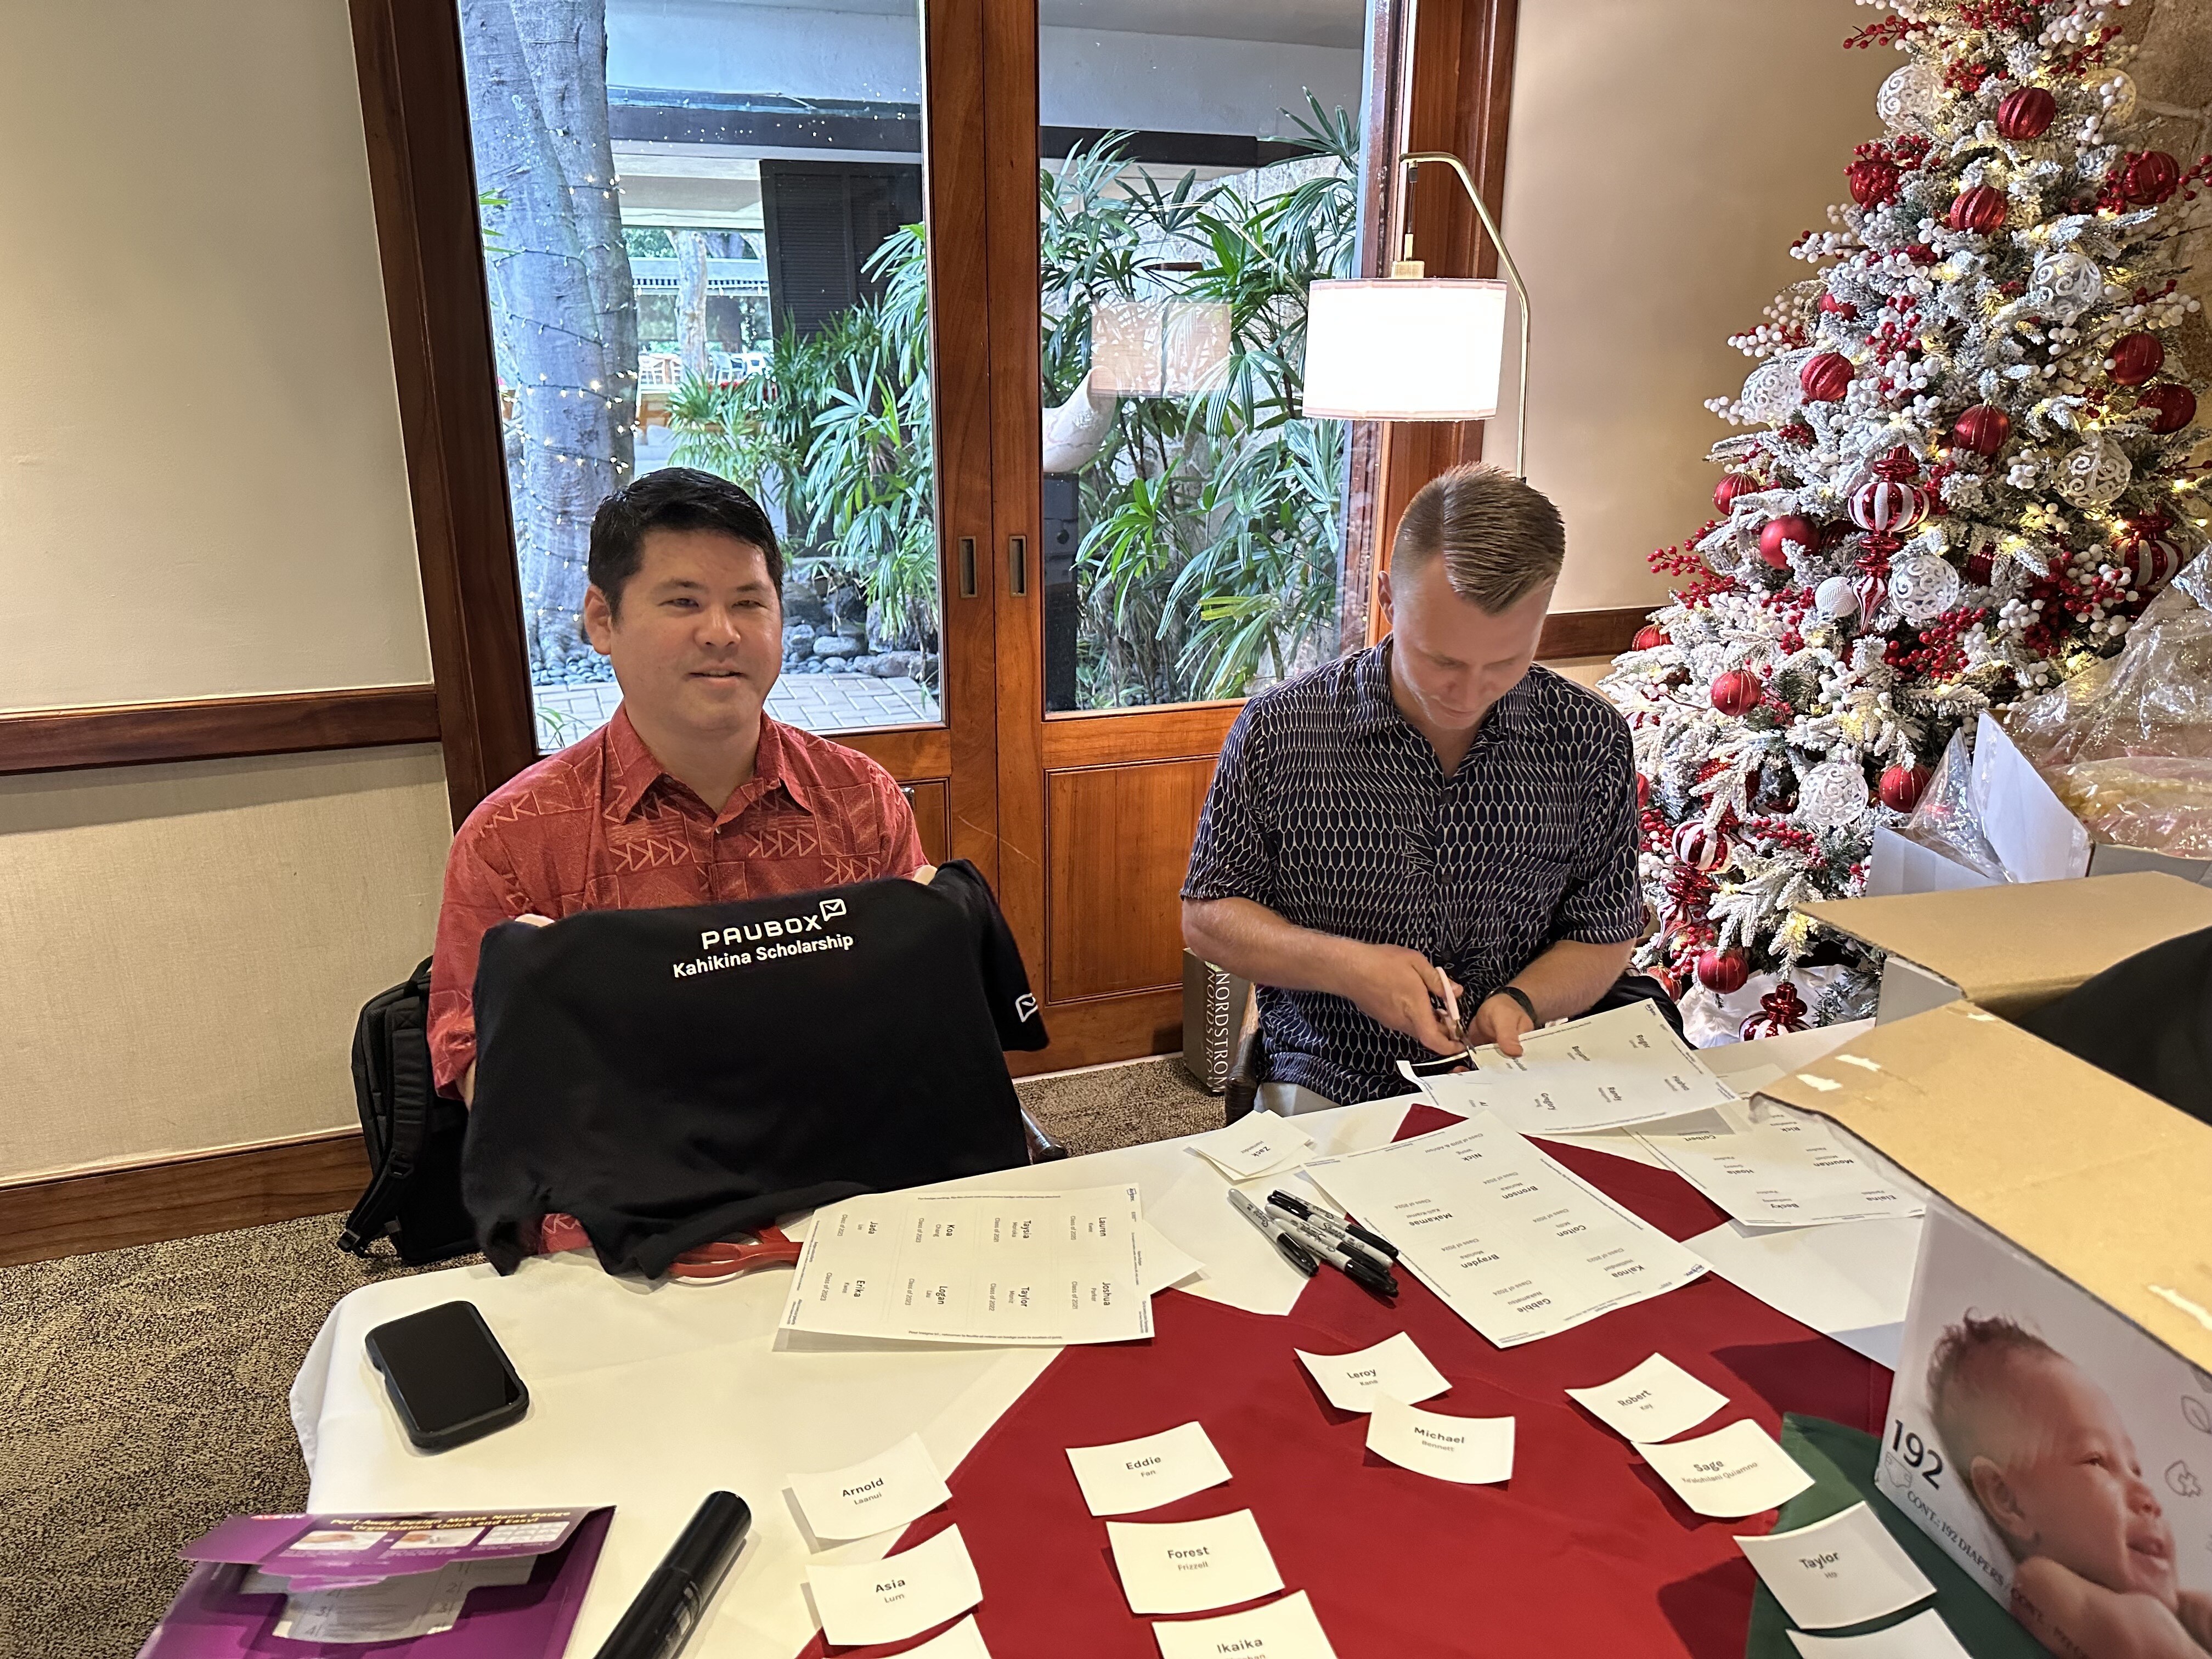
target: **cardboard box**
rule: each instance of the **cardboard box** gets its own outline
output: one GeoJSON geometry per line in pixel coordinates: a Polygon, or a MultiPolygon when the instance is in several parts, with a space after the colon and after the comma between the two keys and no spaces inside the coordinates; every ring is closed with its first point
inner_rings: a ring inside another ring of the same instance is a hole
{"type": "Polygon", "coordinates": [[[2174,937],[2212,927],[2212,890],[2160,872],[2130,872],[2095,879],[1997,884],[1952,890],[1805,903],[1806,915],[1885,953],[1877,1024],[1891,1022],[1965,997],[1995,1014],[2013,1020],[2058,997],[2121,960],[2174,937]]]}
{"type": "Polygon", "coordinates": [[[1762,1096],[1829,1119],[1924,1194],[1929,1211],[1877,1470],[1877,1487],[2053,1651],[2112,1656],[2212,1649],[2212,1128],[1962,1000],[1875,1029],[1803,1070],[1765,1085],[1762,1096]],[[2130,1629],[2159,1638],[2140,1643],[2112,1636],[2130,1629]]]}

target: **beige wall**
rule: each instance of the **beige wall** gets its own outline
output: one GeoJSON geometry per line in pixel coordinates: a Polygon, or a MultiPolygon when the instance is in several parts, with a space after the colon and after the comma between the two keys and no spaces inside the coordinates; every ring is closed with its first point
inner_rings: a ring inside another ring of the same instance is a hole
{"type": "MultiPolygon", "coordinates": [[[[1555,603],[1562,610],[1656,602],[1666,588],[1644,562],[1652,547],[1677,543],[1710,517],[1717,470],[1703,459],[1709,445],[1731,430],[1703,407],[1705,398],[1736,393],[1752,363],[1727,344],[1728,335],[1750,330],[1779,289],[1810,273],[1786,251],[1801,231],[1822,226],[1855,145],[1881,134],[1872,99],[1895,53],[1841,51],[1843,38],[1875,15],[1850,0],[1547,0],[1520,7],[1503,226],[1533,296],[1528,477],[1559,503],[1569,527],[1570,556],[1555,603]]],[[[1492,458],[1510,457],[1511,421],[1500,419],[1486,440],[1492,458]]]]}
{"type": "MultiPolygon", "coordinates": [[[[10,6],[0,68],[0,153],[7,155],[0,295],[0,567],[9,599],[0,710],[427,681],[429,667],[344,0],[74,0],[10,6]]],[[[429,948],[448,823],[440,756],[425,747],[0,778],[0,1182],[82,1165],[289,1137],[353,1121],[348,1047],[359,1004],[404,975],[429,948]]]]}
{"type": "Polygon", "coordinates": [[[71,0],[9,5],[0,66],[0,155],[7,157],[0,275],[0,558],[9,592],[9,646],[0,655],[0,710],[424,681],[430,672],[344,0],[71,0]]]}

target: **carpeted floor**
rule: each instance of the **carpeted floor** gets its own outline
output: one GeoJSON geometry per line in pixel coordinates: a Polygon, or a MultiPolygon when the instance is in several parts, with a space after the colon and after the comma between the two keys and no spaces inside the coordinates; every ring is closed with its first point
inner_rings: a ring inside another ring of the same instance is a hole
{"type": "MultiPolygon", "coordinates": [[[[333,1216],[0,1270],[0,1659],[131,1659],[182,1579],[176,1548],[230,1512],[295,1510],[305,1500],[306,1480],[286,1408],[289,1383],[325,1313],[349,1290],[409,1269],[361,1263],[334,1248],[342,1217],[333,1216]]],[[[1221,1122],[1221,1102],[1198,1091],[1174,1058],[1024,1082],[1024,1101],[1044,1127],[1078,1154],[1201,1131],[1221,1122]]]]}

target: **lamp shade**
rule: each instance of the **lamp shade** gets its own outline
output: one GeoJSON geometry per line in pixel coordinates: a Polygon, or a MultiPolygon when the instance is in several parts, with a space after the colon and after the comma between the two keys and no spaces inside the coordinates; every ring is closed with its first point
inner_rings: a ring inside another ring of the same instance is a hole
{"type": "Polygon", "coordinates": [[[1471,420],[1497,414],[1507,318],[1508,285],[1496,279],[1393,279],[1317,282],[1309,289],[1303,415],[1310,416],[1401,420],[1471,420]]]}

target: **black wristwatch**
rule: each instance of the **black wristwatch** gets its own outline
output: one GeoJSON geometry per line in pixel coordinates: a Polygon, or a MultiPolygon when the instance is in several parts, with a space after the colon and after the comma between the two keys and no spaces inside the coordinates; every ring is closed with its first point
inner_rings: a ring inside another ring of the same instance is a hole
{"type": "Polygon", "coordinates": [[[1509,984],[1499,988],[1491,994],[1507,996],[1517,1003],[1528,1016],[1534,1028],[1540,1028],[1543,1024],[1530,998],[1518,987],[1509,984]]]}

